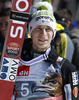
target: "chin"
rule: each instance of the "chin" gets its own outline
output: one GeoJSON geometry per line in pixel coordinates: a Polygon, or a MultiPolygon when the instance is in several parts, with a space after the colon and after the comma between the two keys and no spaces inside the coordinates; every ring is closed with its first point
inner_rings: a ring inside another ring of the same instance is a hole
{"type": "Polygon", "coordinates": [[[48,48],[48,46],[46,46],[42,45],[38,47],[40,51],[46,51],[48,48]]]}

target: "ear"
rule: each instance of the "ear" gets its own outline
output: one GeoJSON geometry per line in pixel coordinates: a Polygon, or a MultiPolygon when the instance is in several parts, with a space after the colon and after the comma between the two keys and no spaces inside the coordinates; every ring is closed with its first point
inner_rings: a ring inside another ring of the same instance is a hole
{"type": "Polygon", "coordinates": [[[52,30],[52,38],[54,38],[54,32],[52,30]]]}
{"type": "Polygon", "coordinates": [[[71,21],[67,21],[66,23],[69,28],[71,24],[71,21]]]}

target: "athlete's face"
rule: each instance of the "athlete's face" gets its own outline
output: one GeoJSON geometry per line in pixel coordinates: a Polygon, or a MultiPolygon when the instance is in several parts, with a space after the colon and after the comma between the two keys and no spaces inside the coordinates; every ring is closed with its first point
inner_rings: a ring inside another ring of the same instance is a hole
{"type": "Polygon", "coordinates": [[[37,26],[37,27],[33,29],[31,36],[32,38],[33,48],[38,51],[46,51],[50,46],[51,41],[54,36],[54,34],[52,28],[48,26],[44,25],[39,25],[41,26],[37,26]]]}
{"type": "Polygon", "coordinates": [[[5,38],[8,25],[9,20],[9,16],[2,16],[4,17],[0,17],[0,29],[1,33],[3,36],[5,38]]]}

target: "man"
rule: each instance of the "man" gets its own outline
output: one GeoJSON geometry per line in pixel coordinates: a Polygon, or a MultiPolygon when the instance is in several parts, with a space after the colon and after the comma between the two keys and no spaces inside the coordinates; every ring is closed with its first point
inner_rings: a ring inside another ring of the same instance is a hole
{"type": "Polygon", "coordinates": [[[32,15],[32,18],[29,24],[29,34],[30,34],[32,39],[26,39],[24,42],[23,48],[22,52],[20,65],[19,65],[16,79],[14,91],[15,100],[78,100],[78,77],[76,69],[76,67],[70,63],[67,59],[64,59],[60,57],[58,57],[58,55],[56,51],[52,46],[51,48],[51,42],[52,38],[54,38],[56,34],[56,22],[54,16],[51,15],[48,11],[44,10],[39,10],[32,15]]]}
{"type": "Polygon", "coordinates": [[[8,25],[10,14],[10,8],[5,8],[1,10],[0,15],[0,60],[1,58],[3,48],[4,42],[6,35],[8,25]]]}

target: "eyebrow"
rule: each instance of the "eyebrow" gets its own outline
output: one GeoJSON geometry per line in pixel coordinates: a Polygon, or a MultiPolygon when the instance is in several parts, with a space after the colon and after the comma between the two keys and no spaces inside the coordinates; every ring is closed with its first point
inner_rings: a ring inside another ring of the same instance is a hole
{"type": "Polygon", "coordinates": [[[52,28],[48,26],[43,27],[41,26],[40,26],[35,27],[38,28],[52,28]]]}

